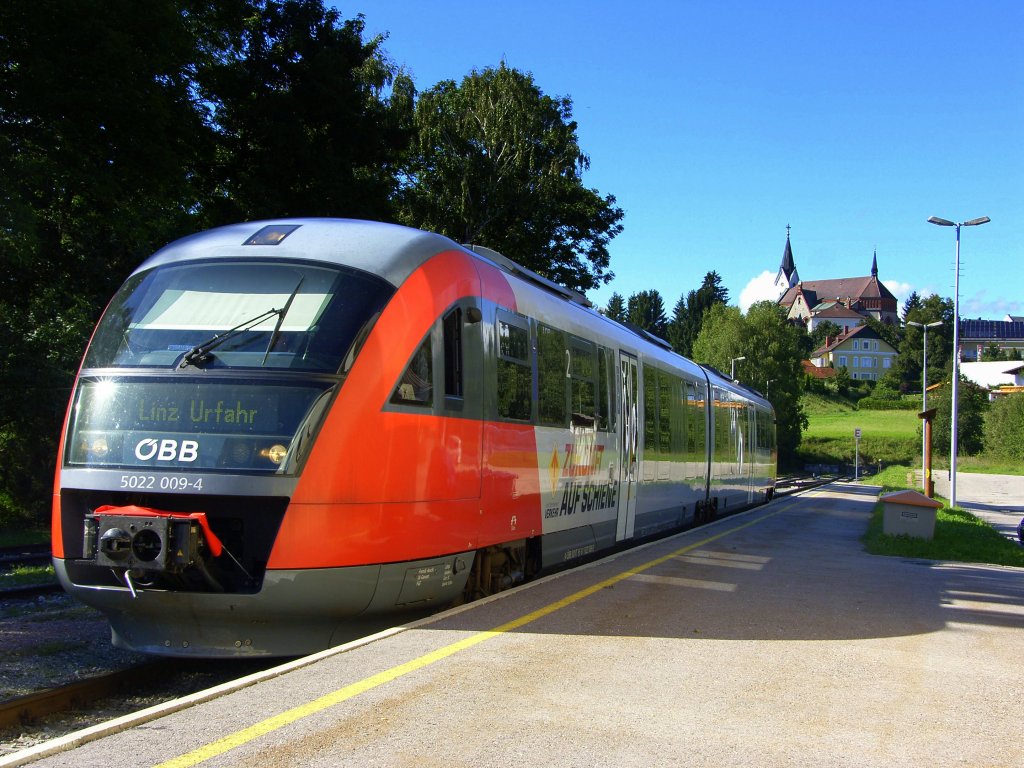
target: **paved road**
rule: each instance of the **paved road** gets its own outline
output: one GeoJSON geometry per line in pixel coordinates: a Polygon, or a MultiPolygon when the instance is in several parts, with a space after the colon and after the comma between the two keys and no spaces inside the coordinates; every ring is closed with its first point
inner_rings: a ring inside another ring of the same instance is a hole
{"type": "Polygon", "coordinates": [[[1018,768],[1024,764],[1020,705],[1024,698],[1024,669],[1019,658],[1024,627],[1024,570],[866,555],[860,541],[876,500],[877,488],[837,484],[799,498],[778,499],[770,505],[410,626],[396,634],[336,652],[291,672],[149,722],[43,759],[38,765],[98,768],[114,764],[221,767],[232,766],[442,766],[446,768],[517,765],[642,767],[661,766],[992,766],[1018,768]]]}
{"type": "MultiPolygon", "coordinates": [[[[1017,527],[1024,515],[1024,476],[976,474],[957,472],[957,505],[975,514],[985,520],[1002,533],[1012,539],[1017,540],[1017,527]]],[[[948,499],[950,493],[949,470],[941,470],[933,473],[936,492],[948,499]]]]}

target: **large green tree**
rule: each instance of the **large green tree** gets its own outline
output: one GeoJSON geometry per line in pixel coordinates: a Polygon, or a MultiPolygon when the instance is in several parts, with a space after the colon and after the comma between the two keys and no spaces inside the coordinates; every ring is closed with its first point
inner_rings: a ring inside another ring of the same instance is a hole
{"type": "Polygon", "coordinates": [[[411,137],[414,88],[410,79],[393,66],[382,49],[383,37],[364,39],[364,18],[344,20],[336,9],[326,9],[320,0],[293,1],[258,1],[245,19],[238,44],[198,74],[199,87],[217,133],[219,152],[211,170],[214,193],[207,203],[209,218],[219,222],[285,216],[336,216],[390,220],[400,165],[411,137]]]}
{"type": "MultiPolygon", "coordinates": [[[[928,351],[928,385],[948,380],[952,365],[953,301],[932,294],[908,308],[906,320],[924,325],[939,321],[939,326],[929,328],[927,333],[928,351]]],[[[886,376],[886,383],[903,392],[920,391],[923,383],[922,373],[924,352],[924,332],[922,328],[907,324],[904,329],[902,338],[898,343],[898,355],[890,372],[886,376]]]]}
{"type": "Polygon", "coordinates": [[[415,108],[416,137],[401,198],[401,220],[408,224],[445,234],[459,242],[484,245],[561,284],[584,292],[610,281],[608,244],[621,230],[622,210],[616,206],[614,197],[585,186],[582,176],[589,166],[589,159],[579,147],[570,98],[545,96],[531,76],[504,65],[471,72],[460,83],[446,79],[420,95],[415,108]]]}
{"type": "Polygon", "coordinates": [[[785,310],[772,301],[763,301],[752,305],[745,316],[737,307],[717,303],[705,312],[701,330],[694,344],[693,355],[698,362],[712,365],[727,375],[731,375],[733,359],[741,357],[746,358],[736,362],[736,378],[742,383],[765,394],[775,409],[780,460],[784,464],[794,457],[807,421],[799,400],[802,375],[802,330],[787,322],[785,310]]]}
{"type": "Polygon", "coordinates": [[[195,201],[201,197],[196,171],[212,158],[214,144],[192,86],[191,74],[208,60],[217,37],[203,32],[210,12],[204,4],[161,0],[139,3],[128,0],[7,0],[0,5],[0,316],[7,328],[0,346],[0,449],[7,458],[0,468],[0,507],[28,508],[42,517],[47,506],[55,446],[74,371],[91,328],[108,297],[130,268],[165,240],[191,229],[195,201]]]}
{"type": "Polygon", "coordinates": [[[362,19],[344,21],[319,0],[5,0],[0,9],[0,316],[8,329],[0,343],[0,449],[7,458],[0,468],[0,511],[25,508],[43,518],[48,505],[57,438],[75,370],[92,326],[111,294],[134,266],[165,242],[192,231],[243,217],[316,214],[385,216],[411,128],[412,86],[391,67],[378,39],[362,41],[362,19]]]}

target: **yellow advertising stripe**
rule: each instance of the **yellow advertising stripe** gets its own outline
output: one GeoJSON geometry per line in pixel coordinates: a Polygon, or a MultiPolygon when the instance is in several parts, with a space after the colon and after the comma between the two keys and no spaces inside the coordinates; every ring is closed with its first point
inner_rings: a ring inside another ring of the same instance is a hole
{"type": "Polygon", "coordinates": [[[499,635],[518,629],[622,581],[724,537],[754,525],[787,509],[791,503],[771,512],[623,572],[490,630],[479,632],[410,661],[369,677],[302,705],[293,708],[248,727],[186,754],[159,764],[153,768],[190,768],[283,727],[449,657],[499,635]]]}

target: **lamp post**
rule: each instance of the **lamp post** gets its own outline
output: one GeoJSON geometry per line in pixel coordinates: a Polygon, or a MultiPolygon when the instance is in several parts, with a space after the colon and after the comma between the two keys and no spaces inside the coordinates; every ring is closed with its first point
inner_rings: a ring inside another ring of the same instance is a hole
{"type": "Polygon", "coordinates": [[[736,380],[735,373],[735,366],[736,362],[746,360],[745,356],[736,357],[731,359],[731,378],[734,382],[736,380]]]}
{"type": "Polygon", "coordinates": [[[960,253],[960,230],[962,226],[975,226],[990,222],[990,218],[985,216],[962,222],[955,222],[932,215],[927,221],[936,225],[956,228],[955,263],[954,308],[954,354],[952,372],[951,435],[950,486],[950,508],[956,507],[956,483],[958,427],[959,352],[959,313],[958,309],[959,293],[960,253]]]}
{"type": "MultiPolygon", "coordinates": [[[[928,328],[940,326],[942,321],[937,321],[930,323],[919,323],[907,320],[906,325],[922,328],[924,334],[923,349],[923,369],[922,412],[927,411],[927,332],[928,328]]],[[[925,458],[927,451],[927,436],[922,425],[922,488],[927,494],[928,482],[928,469],[925,462],[925,458]]]]}
{"type": "Polygon", "coordinates": [[[765,399],[768,399],[770,384],[775,381],[777,380],[775,379],[767,379],[766,382],[765,399]]]}

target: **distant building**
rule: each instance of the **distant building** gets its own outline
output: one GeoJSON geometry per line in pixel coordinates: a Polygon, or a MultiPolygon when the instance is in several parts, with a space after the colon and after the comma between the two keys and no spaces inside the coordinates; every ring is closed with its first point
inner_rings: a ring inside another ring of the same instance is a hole
{"type": "Polygon", "coordinates": [[[873,257],[870,276],[806,281],[801,281],[796,267],[787,225],[787,238],[782,261],[774,284],[780,291],[779,304],[787,309],[789,320],[803,324],[810,333],[817,325],[826,320],[836,323],[847,333],[864,323],[868,316],[887,324],[899,325],[898,300],[878,279],[877,252],[873,257]]]}
{"type": "Polygon", "coordinates": [[[860,325],[848,332],[833,338],[828,338],[822,346],[813,352],[810,359],[812,364],[819,368],[846,368],[852,379],[876,381],[891,369],[898,352],[883,339],[870,326],[860,325]]]}
{"type": "Polygon", "coordinates": [[[965,362],[960,364],[960,370],[964,377],[978,385],[987,389],[995,389],[1003,386],[1020,387],[1024,386],[1024,361],[992,361],[990,362],[965,362]]]}
{"type": "Polygon", "coordinates": [[[960,360],[965,361],[979,361],[985,349],[994,345],[1003,351],[1018,350],[1024,357],[1024,319],[1008,315],[1009,320],[999,321],[960,318],[960,360]]]}

